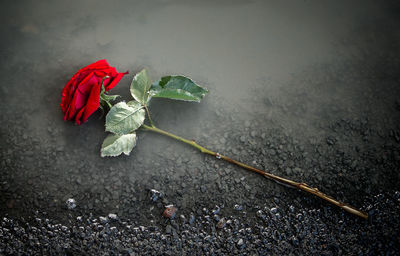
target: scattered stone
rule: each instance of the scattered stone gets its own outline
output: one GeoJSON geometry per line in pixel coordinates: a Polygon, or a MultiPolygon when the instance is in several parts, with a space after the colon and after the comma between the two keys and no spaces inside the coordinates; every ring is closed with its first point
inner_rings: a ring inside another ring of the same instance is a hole
{"type": "Polygon", "coordinates": [[[174,219],[174,218],[176,214],[177,208],[172,205],[168,205],[164,211],[162,215],[167,218],[174,219]]]}
{"type": "Polygon", "coordinates": [[[151,200],[154,202],[155,202],[159,199],[163,197],[163,194],[160,192],[154,189],[151,189],[150,192],[151,196],[151,200]]]}
{"type": "Polygon", "coordinates": [[[189,223],[191,226],[195,221],[195,217],[192,213],[190,216],[189,223]]]}
{"type": "Polygon", "coordinates": [[[215,209],[212,210],[212,212],[214,215],[219,214],[219,213],[221,209],[219,206],[215,206],[215,209]]]}
{"type": "Polygon", "coordinates": [[[262,219],[265,219],[266,217],[266,216],[262,210],[258,210],[256,213],[256,216],[262,219]]]}
{"type": "Polygon", "coordinates": [[[278,208],[274,207],[270,209],[270,211],[272,214],[276,214],[278,212],[278,208]]]}
{"type": "Polygon", "coordinates": [[[243,206],[241,205],[235,204],[234,206],[234,210],[238,211],[242,211],[243,210],[243,206]]]}
{"type": "Polygon", "coordinates": [[[118,216],[116,214],[112,213],[111,212],[108,216],[108,219],[114,221],[118,219],[118,216]]]}
{"type": "Polygon", "coordinates": [[[67,209],[71,210],[75,208],[76,208],[77,205],[75,199],[71,198],[69,198],[68,200],[67,198],[66,205],[67,209]]]}
{"type": "Polygon", "coordinates": [[[244,240],[241,238],[240,238],[237,243],[238,247],[241,249],[243,249],[245,246],[244,240]]]}
{"type": "Polygon", "coordinates": [[[225,227],[226,223],[226,219],[224,218],[223,218],[219,220],[216,226],[217,226],[217,228],[221,229],[225,227]]]}
{"type": "Polygon", "coordinates": [[[99,219],[100,223],[104,224],[108,222],[108,218],[106,217],[100,216],[99,219]]]}

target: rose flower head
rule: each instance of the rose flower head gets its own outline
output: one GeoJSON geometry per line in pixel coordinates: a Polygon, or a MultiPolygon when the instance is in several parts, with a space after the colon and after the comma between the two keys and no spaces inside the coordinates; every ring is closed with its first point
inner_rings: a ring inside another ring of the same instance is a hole
{"type": "Polygon", "coordinates": [[[79,70],[68,82],[65,86],[62,92],[61,108],[64,114],[64,120],[74,120],[79,125],[87,120],[89,116],[95,112],[100,107],[100,97],[102,82],[105,90],[108,91],[114,87],[121,79],[128,72],[122,73],[117,72],[114,67],[110,67],[106,60],[100,60],[79,70]]]}

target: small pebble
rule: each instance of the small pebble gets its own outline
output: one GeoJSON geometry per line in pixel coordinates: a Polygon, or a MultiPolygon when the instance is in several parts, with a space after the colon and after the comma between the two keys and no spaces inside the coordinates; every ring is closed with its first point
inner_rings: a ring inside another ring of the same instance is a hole
{"type": "Polygon", "coordinates": [[[77,204],[76,206],[76,201],[74,200],[76,199],[71,198],[67,199],[66,204],[67,209],[71,210],[75,208],[76,208],[77,204]]]}
{"type": "Polygon", "coordinates": [[[239,211],[243,210],[243,206],[236,204],[234,206],[234,210],[239,211]]]}
{"type": "Polygon", "coordinates": [[[226,219],[224,218],[223,218],[219,220],[217,224],[217,228],[221,229],[225,227],[226,223],[226,219]]]}
{"type": "Polygon", "coordinates": [[[118,218],[119,217],[115,214],[111,213],[108,215],[108,219],[113,220],[117,220],[118,218]]]}
{"type": "Polygon", "coordinates": [[[174,218],[176,214],[177,208],[172,205],[168,205],[164,211],[162,215],[167,218],[173,219],[174,218]]]}

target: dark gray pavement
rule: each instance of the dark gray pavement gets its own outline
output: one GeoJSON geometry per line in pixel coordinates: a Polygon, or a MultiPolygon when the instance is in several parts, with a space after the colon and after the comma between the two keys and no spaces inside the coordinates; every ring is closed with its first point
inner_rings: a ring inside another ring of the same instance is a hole
{"type": "Polygon", "coordinates": [[[2,39],[0,43],[0,255],[191,255],[395,255],[400,249],[400,72],[400,4],[394,1],[201,1],[2,1],[0,11],[2,39]],[[187,146],[155,134],[140,132],[137,146],[129,157],[100,158],[100,146],[104,138],[104,120],[97,115],[81,126],[63,121],[60,107],[61,91],[66,82],[80,68],[104,57],[120,71],[130,70],[131,75],[124,78],[112,92],[128,100],[130,80],[135,73],[146,67],[154,80],[165,74],[185,74],[211,91],[200,104],[153,99],[150,109],[157,126],[182,136],[223,154],[290,179],[307,183],[336,198],[370,213],[369,221],[360,219],[305,193],[277,184],[262,177],[200,153],[187,146]],[[172,204],[178,209],[173,220],[162,216],[165,206],[172,204]]]}

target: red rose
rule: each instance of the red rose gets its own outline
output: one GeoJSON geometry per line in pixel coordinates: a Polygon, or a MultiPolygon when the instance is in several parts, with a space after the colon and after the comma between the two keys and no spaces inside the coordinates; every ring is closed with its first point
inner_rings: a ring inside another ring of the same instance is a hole
{"type": "Polygon", "coordinates": [[[69,81],[64,88],[62,92],[62,96],[61,107],[64,114],[64,120],[74,120],[79,125],[87,120],[89,116],[99,108],[100,104],[100,95],[103,78],[107,76],[103,83],[106,91],[112,89],[121,79],[128,72],[122,73],[118,73],[115,68],[109,66],[106,60],[100,60],[79,70],[69,81]]]}

